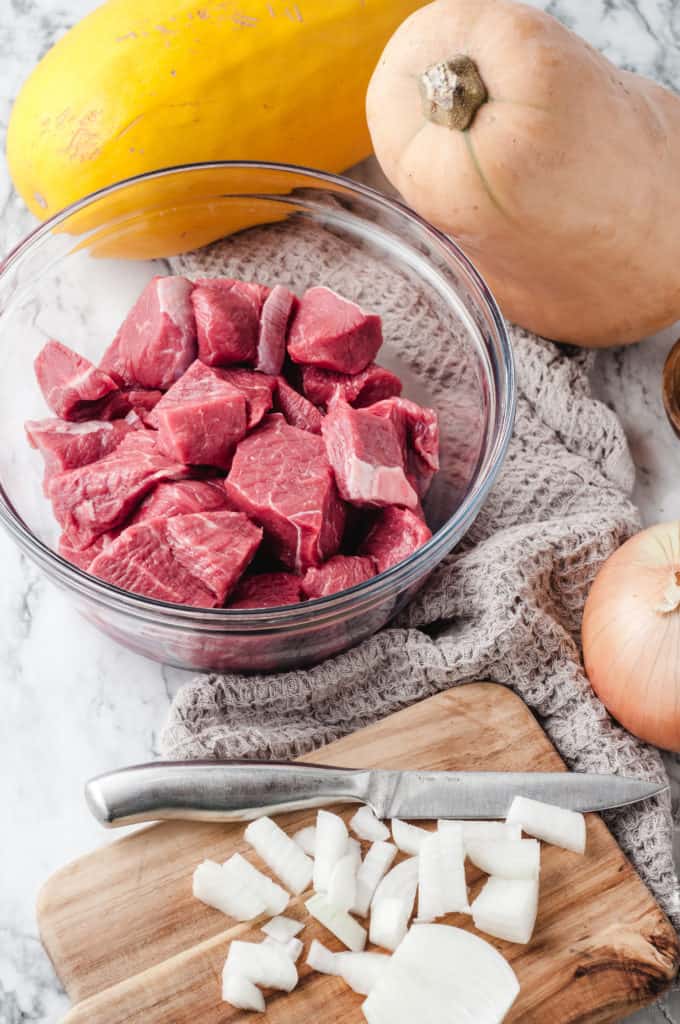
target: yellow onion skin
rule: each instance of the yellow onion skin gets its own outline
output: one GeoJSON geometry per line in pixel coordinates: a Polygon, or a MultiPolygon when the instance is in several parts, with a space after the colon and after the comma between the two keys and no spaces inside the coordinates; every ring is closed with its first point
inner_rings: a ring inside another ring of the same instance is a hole
{"type": "Polygon", "coordinates": [[[632,537],[607,560],[596,577],[585,604],[582,631],[583,650],[586,673],[595,692],[612,715],[631,733],[657,746],[674,751],[680,751],[680,521],[652,526],[632,537]]]}

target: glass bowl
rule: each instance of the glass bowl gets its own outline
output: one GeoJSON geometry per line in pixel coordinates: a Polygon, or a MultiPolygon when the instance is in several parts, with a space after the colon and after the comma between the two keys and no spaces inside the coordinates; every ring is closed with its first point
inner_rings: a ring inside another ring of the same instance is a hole
{"type": "Polygon", "coordinates": [[[118,642],[153,659],[189,669],[210,670],[274,671],[312,663],[348,648],[380,629],[404,607],[471,525],[500,469],[511,433],[515,406],[515,384],[510,342],[496,303],[473,265],[453,242],[398,202],[349,179],[286,165],[224,162],[171,168],[123,181],[80,201],[37,228],[0,265],[0,519],[24,553],[34,561],[89,621],[118,642]],[[192,250],[210,243],[211,268],[272,284],[278,279],[299,292],[314,284],[329,283],[383,318],[385,344],[377,359],[403,376],[405,396],[436,408],[440,417],[442,467],[424,503],[433,538],[403,562],[369,581],[335,595],[292,606],[262,610],[204,610],[170,604],[122,591],[79,570],[56,554],[58,530],[42,490],[42,459],[26,445],[23,421],[49,415],[34,378],[33,359],[48,337],[55,337],[97,362],[141,288],[153,274],[198,268],[192,250]]]}

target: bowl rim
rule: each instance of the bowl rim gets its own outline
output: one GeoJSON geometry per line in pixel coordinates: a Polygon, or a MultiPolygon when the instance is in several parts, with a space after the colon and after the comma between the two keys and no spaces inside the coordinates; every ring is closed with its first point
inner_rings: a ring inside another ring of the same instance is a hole
{"type": "Polygon", "coordinates": [[[214,160],[172,165],[127,177],[92,192],[61,209],[22,237],[0,261],[0,278],[59,224],[102,198],[142,182],[186,172],[214,169],[262,170],[299,175],[329,187],[339,187],[413,223],[455,263],[459,265],[477,291],[479,300],[489,315],[499,339],[500,363],[506,379],[505,404],[498,402],[496,436],[483,461],[477,465],[470,490],[455,511],[424,545],[400,562],[376,576],[337,593],[291,605],[259,609],[202,608],[168,602],[127,591],[99,579],[69,562],[32,533],[16,513],[0,482],[0,520],[23,549],[41,565],[51,566],[74,589],[101,604],[114,607],[142,618],[151,618],[156,611],[191,626],[217,627],[268,631],[277,626],[284,630],[308,619],[310,612],[317,619],[335,617],[365,598],[368,605],[381,598],[386,591],[402,592],[422,571],[425,563],[432,561],[432,569],[452,545],[448,544],[452,534],[463,535],[475,519],[502,467],[512,435],[517,403],[516,372],[510,336],[496,300],[478,269],[455,241],[401,201],[359,181],[337,174],[301,165],[270,161],[236,160],[214,160]]]}

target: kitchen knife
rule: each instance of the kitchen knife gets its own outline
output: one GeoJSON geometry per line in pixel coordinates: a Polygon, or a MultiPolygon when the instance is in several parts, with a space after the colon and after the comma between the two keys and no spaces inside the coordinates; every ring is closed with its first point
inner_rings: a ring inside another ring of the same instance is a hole
{"type": "Polygon", "coordinates": [[[90,810],[100,823],[110,828],[149,820],[186,819],[209,821],[246,821],[263,815],[345,802],[368,804],[379,818],[433,819],[437,818],[490,819],[505,817],[516,794],[579,811],[600,811],[633,803],[657,795],[667,787],[663,784],[613,775],[570,773],[536,773],[409,771],[342,768],[287,762],[227,761],[194,761],[186,762],[157,762],[131,767],[98,776],[86,783],[85,794],[90,810]]]}

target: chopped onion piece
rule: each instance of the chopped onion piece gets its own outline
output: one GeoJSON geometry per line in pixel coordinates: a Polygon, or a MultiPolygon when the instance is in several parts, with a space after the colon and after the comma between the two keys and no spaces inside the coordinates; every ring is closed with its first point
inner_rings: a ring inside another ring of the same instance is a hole
{"type": "Polygon", "coordinates": [[[392,831],[392,835],[394,842],[399,849],[404,852],[411,855],[418,855],[423,840],[431,833],[426,830],[408,823],[399,819],[395,818],[391,821],[392,831]]]}
{"type": "Polygon", "coordinates": [[[308,887],[311,880],[314,866],[313,862],[289,836],[270,817],[262,817],[251,822],[245,830],[245,838],[276,876],[280,878],[284,885],[294,893],[298,894],[308,887]]]}
{"type": "Polygon", "coordinates": [[[411,857],[399,863],[388,872],[378,886],[372,900],[372,906],[375,907],[377,903],[383,900],[396,897],[410,902],[409,915],[412,910],[418,883],[418,876],[419,870],[417,857],[411,857]]]}
{"type": "Polygon", "coordinates": [[[368,913],[372,898],[379,884],[391,866],[397,854],[397,849],[393,844],[381,841],[375,841],[369,849],[356,877],[356,890],[355,899],[351,908],[355,913],[365,917],[368,913]]]}
{"type": "Polygon", "coordinates": [[[507,817],[507,821],[520,827],[526,833],[553,845],[581,854],[585,853],[586,841],[586,828],[583,814],[517,795],[513,801],[507,817]]]}
{"type": "Polygon", "coordinates": [[[236,1008],[250,1011],[265,1012],[265,1002],[263,994],[253,983],[243,976],[229,972],[224,972],[222,983],[222,1000],[236,1008]]]}
{"type": "Polygon", "coordinates": [[[353,859],[355,866],[355,871],[358,872],[362,859],[362,854],[361,845],[358,840],[351,838],[348,838],[347,855],[353,859]]]}
{"type": "Polygon", "coordinates": [[[335,865],[331,874],[328,889],[328,901],[341,909],[349,911],[355,903],[357,887],[357,872],[355,855],[347,852],[335,865]]]}
{"type": "Polygon", "coordinates": [[[336,864],[347,852],[348,834],[344,820],[336,814],[320,809],[317,815],[314,868],[313,873],[313,885],[316,892],[327,892],[332,872],[336,864]]]}
{"type": "Polygon", "coordinates": [[[223,971],[223,979],[231,973],[242,976],[254,984],[290,992],[296,986],[298,979],[297,971],[292,959],[279,943],[253,943],[236,940],[231,943],[223,971]]]}
{"type": "Polygon", "coordinates": [[[349,953],[341,952],[334,955],[335,971],[346,983],[352,990],[360,994],[367,995],[374,987],[387,966],[390,958],[387,954],[372,952],[349,953]]]}
{"type": "Polygon", "coordinates": [[[324,894],[319,893],[310,898],[305,904],[310,914],[341,941],[346,946],[355,953],[364,950],[367,936],[366,930],[345,911],[331,904],[324,894]]]}
{"type": "Polygon", "coordinates": [[[438,831],[454,830],[462,833],[464,848],[469,840],[493,840],[514,839],[518,840],[522,838],[520,826],[507,822],[499,821],[463,820],[438,819],[438,831]]]}
{"type": "Polygon", "coordinates": [[[452,829],[445,829],[436,833],[439,840],[444,875],[443,880],[444,912],[470,912],[469,902],[465,872],[465,852],[462,833],[452,829]]]}
{"type": "Polygon", "coordinates": [[[269,914],[280,914],[287,906],[290,898],[286,890],[274,882],[260,871],[240,854],[236,853],[222,865],[223,872],[228,879],[230,885],[234,890],[249,891],[256,893],[265,904],[265,911],[269,914]]]}
{"type": "Polygon", "coordinates": [[[349,827],[360,839],[373,842],[388,840],[390,833],[386,825],[377,818],[371,808],[366,805],[362,805],[349,822],[349,827]]]}
{"type": "Polygon", "coordinates": [[[195,870],[193,876],[193,895],[204,903],[240,921],[250,920],[267,911],[267,903],[261,891],[250,887],[234,887],[221,865],[211,860],[205,860],[195,870]]]}
{"type": "Polygon", "coordinates": [[[320,973],[331,974],[335,974],[335,958],[336,954],[332,952],[318,940],[313,940],[310,946],[307,957],[306,962],[312,969],[320,973]]]}
{"type": "Polygon", "coordinates": [[[367,1024],[411,1024],[415,1021],[431,1022],[466,1021],[472,1024],[500,1024],[519,993],[518,981],[510,965],[491,945],[480,938],[463,930],[444,925],[414,925],[389,961],[362,1007],[367,1024]]]}
{"type": "Polygon", "coordinates": [[[466,843],[467,854],[471,862],[488,874],[507,879],[538,879],[540,870],[540,843],[534,839],[476,841],[466,843]]]}
{"type": "Polygon", "coordinates": [[[444,873],[444,868],[439,834],[435,832],[427,835],[420,846],[419,861],[418,896],[418,919],[422,922],[429,922],[445,914],[444,873]]]}
{"type": "Polygon", "coordinates": [[[303,947],[302,941],[295,937],[289,938],[286,942],[282,942],[271,936],[267,935],[262,943],[270,945],[273,944],[278,946],[288,954],[295,964],[302,953],[303,947]]]}
{"type": "Polygon", "coordinates": [[[284,916],[275,916],[263,925],[261,929],[266,935],[271,937],[282,943],[286,943],[291,938],[299,934],[304,929],[304,923],[294,919],[284,916]]]}
{"type": "Polygon", "coordinates": [[[315,826],[308,826],[296,832],[292,838],[305,853],[312,857],[315,855],[316,834],[316,830],[315,826]]]}
{"type": "Polygon", "coordinates": [[[539,884],[537,880],[513,879],[490,877],[471,906],[473,921],[478,929],[496,937],[520,944],[528,943],[533,933],[538,907],[539,884]]]}
{"type": "Polygon", "coordinates": [[[388,897],[373,904],[371,909],[370,930],[370,942],[392,951],[396,949],[406,934],[413,904],[413,899],[394,897],[388,897]]]}

